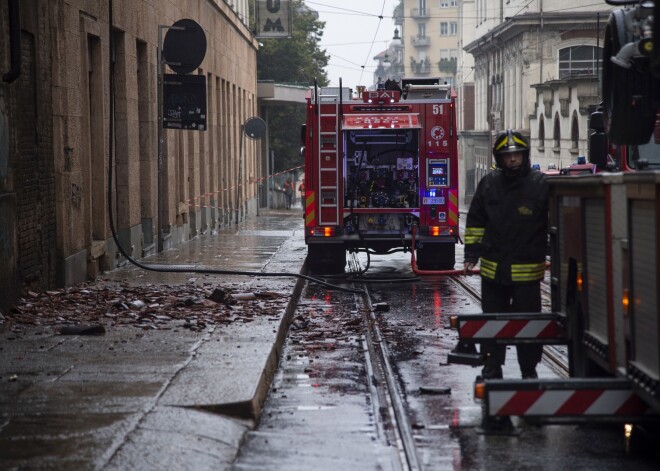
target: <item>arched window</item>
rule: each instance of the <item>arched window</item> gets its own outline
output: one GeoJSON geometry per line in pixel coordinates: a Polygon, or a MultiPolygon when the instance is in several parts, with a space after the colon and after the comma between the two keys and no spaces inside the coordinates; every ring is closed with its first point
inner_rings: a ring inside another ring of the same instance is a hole
{"type": "Polygon", "coordinates": [[[581,75],[595,75],[598,61],[602,58],[602,48],[594,46],[582,45],[563,48],[558,51],[558,60],[559,78],[563,79],[570,76],[581,75]]]}
{"type": "Polygon", "coordinates": [[[572,117],[571,132],[571,149],[577,151],[579,147],[579,126],[577,113],[575,110],[572,117]]]}
{"type": "Polygon", "coordinates": [[[545,131],[544,118],[543,114],[540,114],[538,119],[539,123],[538,137],[539,143],[539,147],[544,147],[545,145],[545,131]]]}
{"type": "Polygon", "coordinates": [[[557,112],[555,115],[554,122],[553,139],[554,143],[553,146],[555,149],[559,149],[561,145],[561,135],[560,122],[559,115],[557,112]]]}

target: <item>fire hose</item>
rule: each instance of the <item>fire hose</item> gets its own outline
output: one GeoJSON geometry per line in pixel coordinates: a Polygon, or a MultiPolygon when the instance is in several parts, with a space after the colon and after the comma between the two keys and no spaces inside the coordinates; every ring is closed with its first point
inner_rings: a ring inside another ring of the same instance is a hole
{"type": "MultiPolygon", "coordinates": [[[[411,261],[411,267],[414,274],[420,276],[439,276],[451,276],[466,275],[466,271],[462,269],[440,270],[429,270],[419,269],[417,266],[415,254],[415,242],[417,230],[417,225],[412,225],[412,238],[411,261]]],[[[481,270],[477,269],[473,269],[468,271],[469,274],[479,274],[481,270]]]]}

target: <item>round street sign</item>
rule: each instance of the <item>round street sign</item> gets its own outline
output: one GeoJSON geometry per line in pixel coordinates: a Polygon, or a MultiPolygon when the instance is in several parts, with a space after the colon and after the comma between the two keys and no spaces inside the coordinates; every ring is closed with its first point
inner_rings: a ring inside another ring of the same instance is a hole
{"type": "Polygon", "coordinates": [[[262,118],[258,117],[252,117],[247,120],[244,125],[244,131],[246,135],[250,138],[255,139],[259,139],[265,136],[266,130],[266,123],[262,118]]]}
{"type": "Polygon", "coordinates": [[[167,32],[164,40],[163,49],[163,55],[169,67],[177,73],[182,74],[186,74],[192,72],[200,66],[205,56],[207,45],[206,36],[202,27],[196,21],[189,19],[182,19],[175,22],[167,32]]]}

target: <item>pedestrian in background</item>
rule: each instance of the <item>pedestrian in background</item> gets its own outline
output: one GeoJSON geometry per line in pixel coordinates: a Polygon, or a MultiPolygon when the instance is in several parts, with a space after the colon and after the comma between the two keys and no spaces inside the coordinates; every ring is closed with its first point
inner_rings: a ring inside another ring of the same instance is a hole
{"type": "Polygon", "coordinates": [[[301,181],[301,182],[298,187],[298,190],[300,194],[300,198],[301,204],[303,207],[304,210],[305,203],[304,205],[305,197],[305,182],[304,177],[301,181]]]}
{"type": "MultiPolygon", "coordinates": [[[[541,312],[540,281],[544,278],[547,241],[548,187],[544,174],[530,167],[529,144],[519,132],[509,130],[498,134],[492,151],[498,168],[483,177],[479,183],[467,215],[465,238],[465,256],[464,271],[467,276],[479,260],[482,288],[482,309],[484,313],[541,312]]],[[[505,362],[506,346],[481,344],[481,353],[486,355],[482,375],[484,379],[502,378],[502,366],[505,362]]],[[[517,345],[518,361],[523,378],[537,378],[536,367],[542,356],[542,345],[517,345]]]]}
{"type": "Polygon", "coordinates": [[[290,177],[288,177],[285,182],[284,186],[284,190],[286,199],[286,208],[290,210],[293,203],[294,188],[294,185],[290,177]]]}

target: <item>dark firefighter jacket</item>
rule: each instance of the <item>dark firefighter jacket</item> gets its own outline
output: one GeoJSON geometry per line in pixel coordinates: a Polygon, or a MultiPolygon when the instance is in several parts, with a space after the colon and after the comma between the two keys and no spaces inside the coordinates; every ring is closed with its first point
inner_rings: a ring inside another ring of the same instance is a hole
{"type": "Polygon", "coordinates": [[[478,259],[481,264],[480,269],[482,277],[506,285],[532,282],[544,278],[545,258],[547,242],[548,185],[544,174],[532,169],[524,175],[508,178],[498,169],[484,176],[479,183],[467,215],[465,238],[465,261],[476,263],[478,259]]]}

